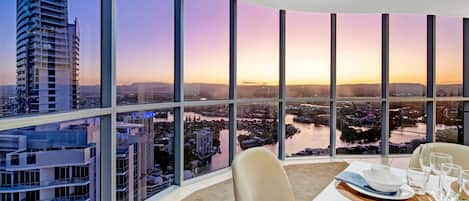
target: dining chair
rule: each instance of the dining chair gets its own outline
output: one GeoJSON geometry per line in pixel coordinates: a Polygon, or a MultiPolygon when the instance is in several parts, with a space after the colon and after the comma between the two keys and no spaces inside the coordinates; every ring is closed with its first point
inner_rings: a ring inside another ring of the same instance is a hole
{"type": "Polygon", "coordinates": [[[242,152],[234,158],[232,166],[233,184],[235,197],[235,201],[295,201],[291,186],[285,171],[280,161],[275,156],[273,153],[265,148],[259,147],[257,148],[252,148],[242,152]]]}
{"type": "Polygon", "coordinates": [[[420,149],[431,149],[431,152],[438,152],[445,153],[453,156],[453,163],[460,165],[465,169],[469,169],[469,146],[460,145],[458,144],[446,143],[442,143],[438,142],[440,143],[429,143],[420,145],[417,149],[415,149],[412,155],[410,162],[409,167],[414,168],[420,168],[419,158],[420,154],[420,149]]]}

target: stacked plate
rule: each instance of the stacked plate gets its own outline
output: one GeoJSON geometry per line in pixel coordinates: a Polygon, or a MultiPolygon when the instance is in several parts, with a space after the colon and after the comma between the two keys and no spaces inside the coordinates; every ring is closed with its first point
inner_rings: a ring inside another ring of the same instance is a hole
{"type": "Polygon", "coordinates": [[[351,188],[356,191],[365,195],[381,199],[394,200],[405,200],[413,197],[415,194],[414,190],[406,184],[406,180],[401,176],[394,174],[388,166],[377,165],[370,168],[359,173],[349,172],[344,172],[338,175],[336,179],[345,183],[351,188]]]}

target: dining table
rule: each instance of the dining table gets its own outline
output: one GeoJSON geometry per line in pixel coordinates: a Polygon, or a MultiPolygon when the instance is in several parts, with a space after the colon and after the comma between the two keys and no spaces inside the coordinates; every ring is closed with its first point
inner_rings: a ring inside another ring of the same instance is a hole
{"type": "MultiPolygon", "coordinates": [[[[331,183],[328,184],[326,188],[321,191],[312,201],[368,201],[381,200],[360,193],[355,191],[346,184],[338,181],[334,179],[331,183]]],[[[438,177],[434,175],[430,175],[429,182],[427,183],[426,194],[424,195],[416,195],[406,201],[436,201],[428,192],[435,191],[438,187],[438,177]]],[[[352,163],[343,171],[349,171],[357,173],[360,173],[365,170],[370,169],[373,165],[373,163],[361,162],[362,161],[357,161],[352,163]]],[[[389,167],[393,174],[406,178],[407,170],[393,167],[389,167]]]]}

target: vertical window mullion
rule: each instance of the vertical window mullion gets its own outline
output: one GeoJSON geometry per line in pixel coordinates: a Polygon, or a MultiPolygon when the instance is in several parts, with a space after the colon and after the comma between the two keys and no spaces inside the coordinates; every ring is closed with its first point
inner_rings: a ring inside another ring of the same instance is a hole
{"type": "Polygon", "coordinates": [[[183,30],[184,22],[183,23],[184,15],[184,0],[175,0],[174,3],[174,24],[174,74],[174,98],[176,102],[180,103],[180,105],[174,109],[175,137],[175,179],[174,183],[177,185],[181,185],[184,179],[183,173],[184,171],[184,103],[184,85],[183,50],[183,38],[184,34],[183,30]]]}
{"type": "Polygon", "coordinates": [[[435,142],[435,133],[436,111],[436,106],[435,102],[436,88],[435,83],[436,79],[435,74],[435,47],[436,17],[433,15],[428,15],[427,18],[427,100],[426,104],[427,116],[427,142],[435,142]]]}
{"type": "Polygon", "coordinates": [[[330,123],[329,121],[330,127],[330,150],[329,152],[331,157],[334,157],[336,154],[336,117],[337,113],[336,106],[336,60],[337,54],[336,56],[337,50],[336,52],[337,46],[337,18],[334,12],[331,16],[331,31],[330,64],[330,77],[331,75],[330,82],[330,123]]]}
{"type": "Polygon", "coordinates": [[[116,168],[116,118],[116,101],[115,52],[115,20],[116,0],[102,0],[101,3],[101,103],[102,107],[111,108],[112,110],[111,114],[101,117],[101,130],[100,134],[101,152],[100,179],[101,187],[100,194],[101,200],[116,200],[116,180],[115,176],[116,168]]]}
{"type": "MultiPolygon", "coordinates": [[[[464,18],[463,21],[463,95],[465,98],[469,97],[469,18],[464,18]]],[[[464,101],[463,130],[464,128],[464,143],[465,145],[469,145],[469,125],[469,112],[469,101],[464,101]]]]}
{"type": "Polygon", "coordinates": [[[381,108],[382,112],[381,117],[381,150],[382,148],[381,154],[385,156],[389,155],[389,100],[388,102],[389,94],[389,14],[382,14],[382,45],[381,50],[382,54],[381,59],[382,65],[381,74],[382,72],[381,85],[382,85],[381,94],[382,99],[381,104],[382,104],[381,108]]]}
{"type": "Polygon", "coordinates": [[[278,119],[279,123],[278,124],[278,157],[281,161],[285,159],[285,138],[286,134],[285,127],[286,129],[285,120],[285,115],[286,111],[285,106],[286,103],[285,98],[286,91],[285,68],[286,46],[286,10],[280,10],[279,13],[279,98],[278,113],[279,111],[278,119]]]}
{"type": "Polygon", "coordinates": [[[100,171],[101,179],[101,200],[116,200],[116,181],[115,177],[116,169],[116,133],[116,78],[115,71],[116,67],[115,48],[115,18],[116,0],[102,0],[101,3],[101,103],[102,107],[111,108],[112,110],[111,114],[101,117],[101,130],[100,134],[101,140],[101,167],[100,171]]]}
{"type": "Polygon", "coordinates": [[[230,0],[230,12],[229,10],[230,16],[230,40],[229,67],[230,68],[229,73],[230,73],[229,78],[229,99],[233,101],[229,106],[229,163],[230,167],[236,152],[236,143],[237,121],[237,0],[230,0]]]}

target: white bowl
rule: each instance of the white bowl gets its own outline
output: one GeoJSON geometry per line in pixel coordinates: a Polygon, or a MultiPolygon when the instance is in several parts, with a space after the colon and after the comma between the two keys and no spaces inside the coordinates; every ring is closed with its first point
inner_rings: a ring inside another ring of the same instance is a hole
{"type": "Polygon", "coordinates": [[[405,182],[404,178],[401,177],[392,173],[392,171],[388,168],[374,168],[366,170],[365,170],[361,173],[366,182],[374,189],[378,191],[385,192],[395,192],[399,191],[400,188],[405,182]]]}

